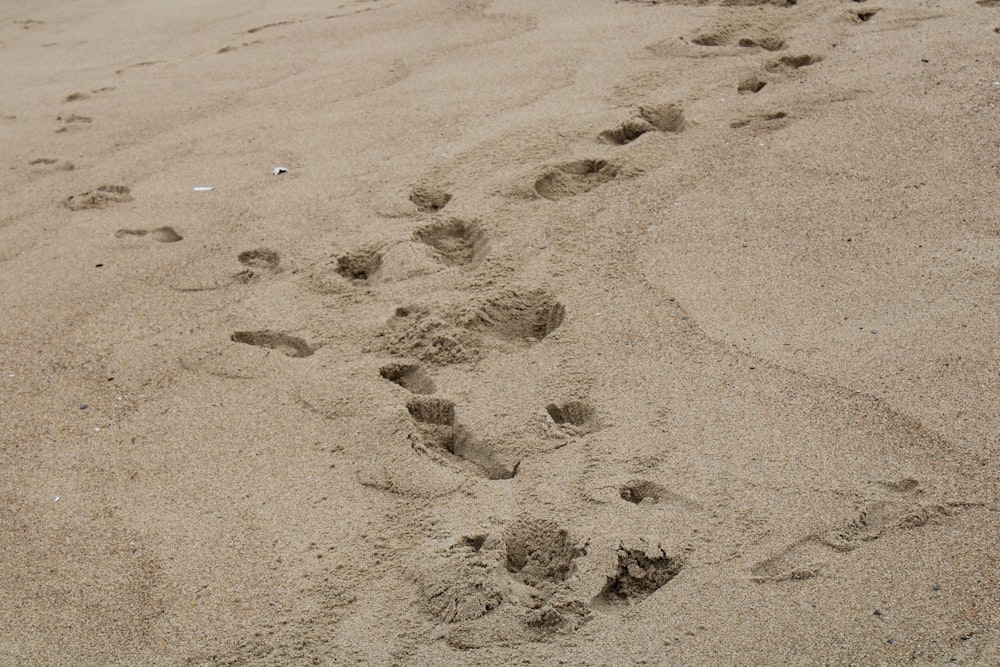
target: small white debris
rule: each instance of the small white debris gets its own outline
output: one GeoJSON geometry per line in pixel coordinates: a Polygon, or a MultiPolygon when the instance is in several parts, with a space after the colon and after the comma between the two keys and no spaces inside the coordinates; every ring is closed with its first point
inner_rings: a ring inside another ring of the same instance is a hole
{"type": "Polygon", "coordinates": [[[289,172],[287,171],[289,170],[285,167],[277,166],[272,171],[273,175],[277,176],[283,173],[289,172]]]}
{"type": "Polygon", "coordinates": [[[102,429],[99,427],[95,427],[94,430],[96,432],[98,432],[102,429]]]}
{"type": "Polygon", "coordinates": [[[61,497],[60,496],[56,496],[54,499],[55,502],[57,502],[59,501],[61,497]]]}
{"type": "Polygon", "coordinates": [[[210,191],[214,190],[214,186],[195,186],[193,189],[194,191],[199,192],[210,191]]]}

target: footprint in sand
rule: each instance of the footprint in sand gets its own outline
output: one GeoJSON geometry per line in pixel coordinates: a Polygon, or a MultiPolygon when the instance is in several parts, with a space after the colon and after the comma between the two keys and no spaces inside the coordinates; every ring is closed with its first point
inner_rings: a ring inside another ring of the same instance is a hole
{"type": "Polygon", "coordinates": [[[659,503],[667,493],[666,488],[659,484],[648,480],[634,480],[624,484],[619,487],[619,494],[622,499],[637,505],[646,501],[652,504],[659,503]]]}
{"type": "Polygon", "coordinates": [[[436,212],[444,208],[452,200],[452,195],[444,190],[439,188],[427,186],[419,186],[412,189],[409,197],[410,201],[414,203],[421,212],[430,213],[436,212]]]}
{"type": "Polygon", "coordinates": [[[371,346],[365,352],[380,351],[394,356],[411,357],[424,362],[441,365],[470,362],[480,357],[479,342],[475,335],[455,323],[448,313],[440,313],[424,306],[414,305],[399,307],[375,336],[371,346]]]}
{"type": "Polygon", "coordinates": [[[240,263],[248,268],[241,271],[234,275],[235,281],[247,284],[258,281],[262,273],[273,274],[280,272],[280,256],[277,252],[267,248],[260,248],[241,252],[237,258],[240,263]]]}
{"type": "Polygon", "coordinates": [[[788,123],[788,114],[782,111],[772,113],[752,115],[742,119],[730,122],[730,127],[734,129],[746,128],[750,128],[762,130],[773,130],[785,127],[788,123]]]}
{"type": "Polygon", "coordinates": [[[851,15],[856,21],[861,22],[867,22],[877,14],[879,10],[878,8],[873,8],[857,11],[852,11],[851,15]]]}
{"type": "Polygon", "coordinates": [[[183,237],[170,226],[162,226],[151,230],[139,229],[120,229],[115,232],[116,238],[137,237],[145,237],[147,236],[157,242],[164,243],[174,243],[183,240],[183,237]]]}
{"type": "Polygon", "coordinates": [[[465,470],[474,475],[496,480],[509,479],[516,475],[517,465],[504,465],[496,461],[491,451],[484,447],[456,422],[456,405],[448,399],[424,396],[415,396],[408,401],[406,405],[408,411],[419,427],[419,438],[421,447],[438,457],[443,457],[445,461],[465,470]]]}
{"type": "Polygon", "coordinates": [[[619,168],[606,160],[585,159],[563,163],[548,169],[535,181],[534,190],[539,196],[552,200],[557,200],[581,194],[589,191],[616,178],[619,174],[619,168]]]}
{"type": "Polygon", "coordinates": [[[277,332],[264,330],[260,331],[239,331],[232,334],[231,340],[238,343],[262,347],[280,352],[292,358],[302,358],[310,356],[314,353],[314,348],[302,339],[277,332]]]}
{"type": "Polygon", "coordinates": [[[252,40],[254,41],[243,42],[240,47],[229,45],[220,48],[215,52],[218,54],[223,54],[232,52],[237,50],[238,48],[256,46],[265,43],[261,40],[252,40]]]}
{"type": "Polygon", "coordinates": [[[600,430],[602,426],[597,416],[596,411],[588,402],[580,400],[571,400],[561,403],[551,403],[546,406],[546,411],[555,423],[559,425],[566,431],[574,435],[583,435],[600,430]]]}
{"type": "Polygon", "coordinates": [[[76,114],[72,114],[68,116],[57,116],[55,120],[60,121],[61,125],[55,132],[60,133],[68,132],[71,128],[84,126],[92,123],[92,118],[90,117],[76,114]]]}
{"type": "Polygon", "coordinates": [[[598,607],[634,605],[643,601],[676,577],[684,567],[686,560],[684,554],[671,555],[659,545],[653,549],[643,547],[629,548],[621,543],[616,551],[617,562],[615,572],[608,577],[605,587],[591,602],[598,607]]]}
{"type": "Polygon", "coordinates": [[[415,420],[421,423],[430,425],[452,427],[455,420],[455,406],[453,402],[447,399],[432,397],[415,397],[407,402],[407,410],[415,420]]]}
{"type": "Polygon", "coordinates": [[[523,640],[525,633],[540,641],[555,632],[572,632],[587,623],[593,616],[585,601],[577,599],[568,583],[577,569],[576,560],[587,554],[587,545],[576,540],[571,533],[552,520],[523,514],[514,519],[501,533],[473,532],[459,538],[418,576],[425,611],[444,626],[444,638],[452,646],[467,649],[523,640]]]}
{"type": "Polygon", "coordinates": [[[378,350],[395,356],[412,357],[425,362],[443,365],[470,362],[480,357],[482,340],[478,334],[484,333],[502,341],[533,343],[545,338],[562,325],[566,312],[565,307],[546,289],[526,290],[506,290],[486,296],[468,305],[437,309],[416,305],[399,307],[377,335],[368,351],[378,350]]]}
{"type": "Polygon", "coordinates": [[[453,218],[418,228],[414,234],[414,239],[433,248],[441,262],[450,266],[477,265],[485,256],[488,251],[488,239],[477,222],[453,218]]]}
{"type": "Polygon", "coordinates": [[[472,330],[485,331],[501,339],[533,342],[541,340],[560,327],[565,319],[566,310],[562,303],[558,301],[552,293],[545,289],[529,289],[525,290],[505,290],[483,298],[463,313],[460,319],[463,326],[472,330]]]}
{"type": "Polygon", "coordinates": [[[424,367],[418,363],[404,362],[393,362],[383,365],[380,369],[380,376],[394,383],[415,394],[433,394],[436,390],[433,380],[424,367]]]}
{"type": "Polygon", "coordinates": [[[599,135],[599,139],[607,143],[618,145],[626,144],[649,132],[656,131],[671,133],[679,133],[685,129],[686,123],[682,108],[674,104],[665,104],[653,106],[644,106],[640,108],[637,116],[623,123],[617,128],[603,132],[599,135]]]}
{"type": "Polygon", "coordinates": [[[258,26],[251,28],[246,31],[249,34],[254,34],[268,29],[292,24],[301,22],[301,18],[296,20],[290,20],[274,22],[258,26]]]}
{"type": "Polygon", "coordinates": [[[118,69],[115,73],[119,75],[123,73],[128,69],[140,68],[153,66],[159,64],[164,61],[143,61],[141,62],[135,63],[127,66],[126,68],[118,69]]]}
{"type": "Polygon", "coordinates": [[[376,277],[381,267],[382,255],[379,251],[372,249],[363,249],[358,251],[347,253],[338,257],[336,272],[343,277],[353,281],[370,281],[376,277]]]}
{"type": "Polygon", "coordinates": [[[662,503],[669,504],[691,511],[703,511],[703,507],[695,501],[683,495],[669,491],[666,487],[650,480],[640,479],[633,479],[619,486],[618,491],[620,498],[635,505],[653,505],[662,503]]]}
{"type": "Polygon", "coordinates": [[[521,582],[534,586],[540,581],[555,583],[565,582],[576,570],[576,559],[587,554],[586,546],[571,537],[570,533],[551,520],[527,516],[522,516],[510,524],[504,533],[506,549],[505,568],[521,582]]]}
{"type": "Polygon", "coordinates": [[[28,165],[36,168],[40,171],[70,171],[75,169],[74,163],[65,160],[61,160],[54,158],[36,158],[28,162],[28,165]]]}
{"type": "Polygon", "coordinates": [[[815,64],[823,60],[823,56],[807,54],[784,56],[769,63],[766,68],[772,71],[776,71],[784,69],[798,69],[815,64]]]}
{"type": "Polygon", "coordinates": [[[969,503],[942,503],[923,500],[924,491],[918,481],[909,478],[897,481],[876,483],[883,496],[867,500],[858,507],[856,516],[841,526],[807,536],[754,566],[751,571],[751,580],[759,583],[809,579],[818,575],[829,559],[839,554],[848,553],[891,532],[915,528],[939,521],[969,506],[969,503]]]}
{"type": "Polygon", "coordinates": [[[767,85],[767,81],[756,75],[749,75],[738,82],[737,89],[739,94],[757,93],[767,85]]]}
{"type": "Polygon", "coordinates": [[[774,35],[757,33],[752,35],[739,36],[739,28],[723,28],[697,34],[690,41],[696,45],[708,47],[718,47],[729,46],[734,44],[742,48],[758,48],[769,51],[777,51],[785,48],[785,41],[774,35]]]}
{"type": "Polygon", "coordinates": [[[114,205],[133,201],[129,187],[121,185],[102,185],[94,190],[68,197],[63,202],[65,206],[74,211],[105,208],[114,205]]]}
{"type": "Polygon", "coordinates": [[[75,92],[64,98],[64,102],[67,103],[75,102],[85,100],[91,97],[91,95],[98,94],[115,90],[115,86],[107,86],[101,88],[92,90],[89,94],[82,92],[75,92]]]}

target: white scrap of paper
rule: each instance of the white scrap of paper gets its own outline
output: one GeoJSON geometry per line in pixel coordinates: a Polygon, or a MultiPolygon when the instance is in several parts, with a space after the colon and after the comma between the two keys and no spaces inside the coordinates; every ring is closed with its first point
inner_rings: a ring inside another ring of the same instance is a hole
{"type": "Polygon", "coordinates": [[[214,186],[196,186],[192,189],[195,191],[201,192],[202,191],[210,191],[214,190],[214,186]]]}
{"type": "Polygon", "coordinates": [[[277,176],[278,175],[288,172],[288,169],[284,167],[278,166],[272,170],[273,175],[277,176]]]}

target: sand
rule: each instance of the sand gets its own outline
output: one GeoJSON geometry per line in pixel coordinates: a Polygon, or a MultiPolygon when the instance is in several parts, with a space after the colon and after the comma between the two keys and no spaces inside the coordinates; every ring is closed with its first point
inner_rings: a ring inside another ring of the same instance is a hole
{"type": "Polygon", "coordinates": [[[371,0],[293,3],[9,0],[0,7],[0,184],[0,665],[1000,664],[1000,205],[1000,5],[993,0],[857,1],[371,0]]]}

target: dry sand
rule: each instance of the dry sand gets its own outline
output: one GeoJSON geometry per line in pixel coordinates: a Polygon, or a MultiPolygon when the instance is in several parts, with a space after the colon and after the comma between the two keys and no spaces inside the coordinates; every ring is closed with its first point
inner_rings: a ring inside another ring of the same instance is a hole
{"type": "Polygon", "coordinates": [[[473,0],[235,1],[9,0],[0,7],[0,139],[3,159],[0,234],[0,665],[35,665],[964,664],[1000,663],[1000,348],[1000,4],[994,0],[747,1],[473,0]]]}

